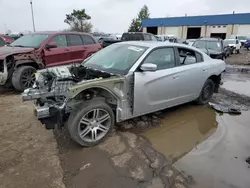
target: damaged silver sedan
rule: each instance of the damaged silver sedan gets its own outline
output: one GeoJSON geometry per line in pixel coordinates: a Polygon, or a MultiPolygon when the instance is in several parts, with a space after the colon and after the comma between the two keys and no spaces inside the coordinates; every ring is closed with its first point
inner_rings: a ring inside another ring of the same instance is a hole
{"type": "Polygon", "coordinates": [[[217,92],[221,81],[221,74],[225,69],[225,63],[221,60],[212,59],[201,51],[195,48],[184,45],[172,43],[146,42],[122,42],[110,46],[98,52],[87,59],[80,65],[63,66],[41,70],[36,75],[36,82],[33,88],[26,89],[22,95],[24,101],[31,100],[35,100],[35,113],[38,119],[45,125],[47,129],[55,129],[67,125],[70,134],[73,140],[83,146],[92,146],[102,141],[112,129],[116,122],[120,122],[132,118],[164,109],[192,101],[196,101],[200,104],[207,104],[210,100],[214,92],[217,92]]]}

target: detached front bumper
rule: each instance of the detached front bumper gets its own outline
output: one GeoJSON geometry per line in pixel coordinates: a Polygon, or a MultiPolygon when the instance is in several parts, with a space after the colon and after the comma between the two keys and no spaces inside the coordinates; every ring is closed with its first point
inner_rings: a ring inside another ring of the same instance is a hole
{"type": "Polygon", "coordinates": [[[46,106],[40,107],[42,106],[36,106],[34,110],[34,113],[38,119],[43,124],[44,124],[46,129],[54,129],[61,128],[63,125],[65,114],[65,110],[58,107],[50,106],[46,106]]]}
{"type": "Polygon", "coordinates": [[[0,85],[4,85],[6,82],[8,78],[8,74],[7,63],[6,59],[2,60],[0,60],[0,85]]]}
{"type": "Polygon", "coordinates": [[[64,101],[59,103],[55,101],[53,102],[38,102],[39,100],[40,99],[47,95],[47,92],[34,89],[30,88],[31,89],[27,89],[23,92],[22,97],[23,101],[26,101],[35,100],[35,106],[34,113],[37,118],[41,123],[45,125],[46,129],[52,129],[61,128],[63,125],[63,119],[64,121],[66,110],[67,112],[66,106],[67,100],[64,101]]]}

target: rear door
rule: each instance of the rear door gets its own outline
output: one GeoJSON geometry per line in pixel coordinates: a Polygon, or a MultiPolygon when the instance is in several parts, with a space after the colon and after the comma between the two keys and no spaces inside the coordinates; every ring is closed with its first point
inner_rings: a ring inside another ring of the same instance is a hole
{"type": "Polygon", "coordinates": [[[91,36],[82,34],[81,36],[83,43],[84,46],[82,47],[83,53],[84,54],[83,59],[84,59],[90,56],[98,51],[102,49],[101,45],[97,43],[96,42],[91,36]]]}
{"type": "Polygon", "coordinates": [[[202,54],[193,50],[181,47],[177,47],[176,49],[178,56],[177,54],[177,59],[179,66],[179,71],[178,73],[179,77],[178,84],[179,86],[178,95],[180,103],[183,103],[191,101],[196,99],[199,95],[204,84],[206,80],[209,76],[209,70],[213,67],[213,63],[208,61],[204,62],[202,54]]]}
{"type": "Polygon", "coordinates": [[[72,62],[77,63],[78,63],[82,62],[85,56],[84,57],[85,50],[81,36],[78,34],[69,34],[65,37],[67,37],[67,41],[70,48],[70,58],[72,62]]]}
{"type": "Polygon", "coordinates": [[[69,48],[67,43],[66,36],[63,34],[59,34],[50,40],[49,42],[55,42],[57,46],[57,48],[44,49],[45,61],[46,66],[52,66],[63,65],[71,63],[70,52],[70,48],[69,48]]]}

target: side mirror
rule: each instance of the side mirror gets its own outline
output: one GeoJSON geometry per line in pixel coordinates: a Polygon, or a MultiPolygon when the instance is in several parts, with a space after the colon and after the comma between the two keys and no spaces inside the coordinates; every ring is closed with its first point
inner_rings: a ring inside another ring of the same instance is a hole
{"type": "Polygon", "coordinates": [[[157,69],[157,65],[150,63],[144,63],[146,64],[142,64],[140,67],[141,70],[144,71],[156,71],[157,69]]]}
{"type": "Polygon", "coordinates": [[[46,45],[46,49],[57,48],[57,46],[56,42],[50,42],[46,45]]]}

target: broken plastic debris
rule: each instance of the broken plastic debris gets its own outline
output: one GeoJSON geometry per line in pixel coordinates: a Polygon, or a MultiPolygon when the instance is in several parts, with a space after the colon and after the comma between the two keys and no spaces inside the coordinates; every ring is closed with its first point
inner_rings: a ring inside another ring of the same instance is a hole
{"type": "Polygon", "coordinates": [[[233,114],[238,115],[242,114],[241,113],[240,109],[237,109],[230,106],[221,104],[209,103],[209,104],[212,108],[218,112],[225,113],[233,114]]]}

